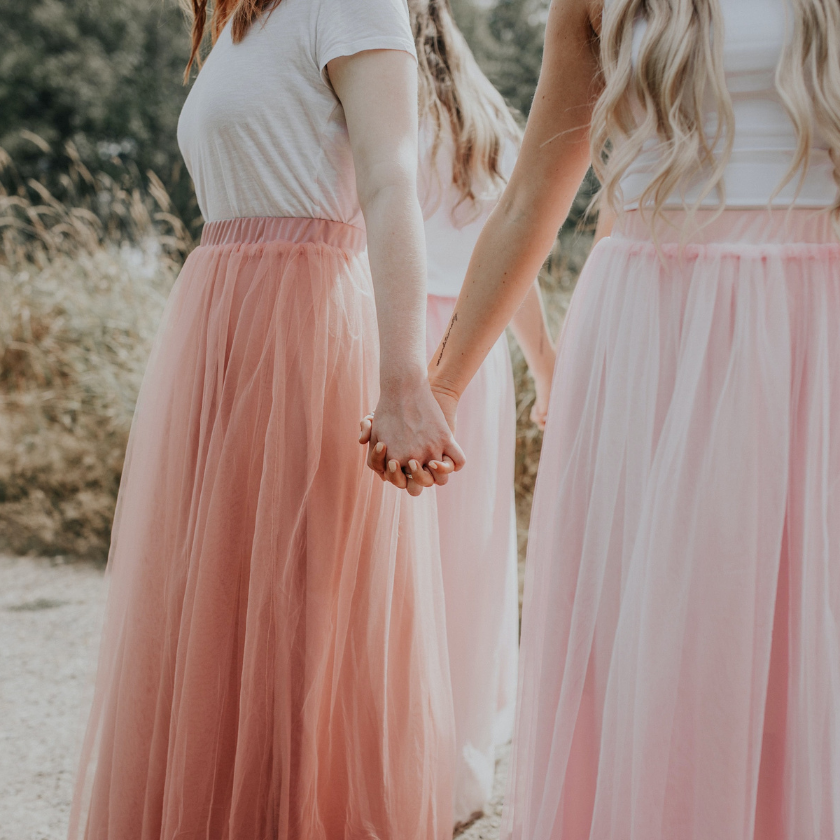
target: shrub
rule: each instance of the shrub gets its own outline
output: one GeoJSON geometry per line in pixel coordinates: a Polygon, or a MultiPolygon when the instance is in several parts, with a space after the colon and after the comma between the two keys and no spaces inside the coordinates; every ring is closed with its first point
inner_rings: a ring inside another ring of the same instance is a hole
{"type": "Polygon", "coordinates": [[[0,549],[10,552],[81,556],[104,560],[129,427],[148,352],[181,256],[192,244],[180,224],[169,213],[167,198],[153,176],[146,190],[120,188],[111,177],[90,174],[79,164],[65,176],[70,184],[79,179],[92,188],[73,207],[61,203],[36,181],[24,195],[0,195],[0,302],[0,549]]]}

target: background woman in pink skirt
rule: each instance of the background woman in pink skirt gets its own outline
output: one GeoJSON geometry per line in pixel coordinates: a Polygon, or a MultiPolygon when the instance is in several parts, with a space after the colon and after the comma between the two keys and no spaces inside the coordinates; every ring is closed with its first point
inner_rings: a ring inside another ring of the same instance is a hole
{"type": "MultiPolygon", "coordinates": [[[[461,822],[481,812],[492,794],[496,746],[511,740],[515,702],[519,629],[519,599],[516,527],[513,493],[516,422],[513,378],[507,341],[503,334],[496,342],[460,401],[457,434],[468,461],[459,479],[436,489],[457,747],[453,786],[454,819],[461,822]]],[[[420,158],[419,195],[425,219],[428,282],[427,347],[430,358],[451,317],[475,243],[514,165],[521,134],[500,95],[483,75],[452,18],[447,0],[412,0],[409,4],[417,49],[420,75],[420,158]]],[[[511,325],[534,375],[537,396],[533,417],[541,421],[546,414],[555,354],[543,317],[538,286],[535,281],[511,325]]]]}
{"type": "Polygon", "coordinates": [[[448,414],[524,297],[593,157],[604,187],[604,201],[618,212],[615,234],[597,245],[579,282],[561,340],[532,520],[524,610],[520,691],[504,835],[537,840],[835,840],[840,835],[840,227],[840,8],[835,0],[613,0],[554,0],[549,16],[542,73],[519,158],[507,189],[481,235],[452,319],[431,367],[432,384],[448,414]]]}
{"type": "MultiPolygon", "coordinates": [[[[449,463],[463,460],[425,379],[425,248],[417,195],[417,78],[412,35],[405,0],[217,2],[212,23],[216,42],[184,106],[178,136],[207,224],[177,283],[142,390],[126,459],[110,559],[110,594],[96,692],[72,817],[70,837],[92,840],[250,840],[362,838],[440,840],[451,837],[452,710],[434,496],[411,499],[365,469],[356,420],[376,405],[378,423],[393,432],[412,417],[424,443],[416,450],[444,482],[449,463]]],[[[194,57],[204,34],[205,3],[195,0],[194,57]]],[[[430,474],[413,478],[412,493],[431,480],[430,474]]],[[[391,479],[405,488],[402,470],[391,479]]]]}

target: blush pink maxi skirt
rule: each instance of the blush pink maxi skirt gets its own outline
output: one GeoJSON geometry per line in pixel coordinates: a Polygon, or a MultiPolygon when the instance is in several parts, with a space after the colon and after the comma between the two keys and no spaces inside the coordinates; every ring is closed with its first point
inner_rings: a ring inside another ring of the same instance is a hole
{"type": "Polygon", "coordinates": [[[840,249],[827,216],[805,211],[732,211],[695,236],[680,255],[676,234],[662,238],[660,254],[638,213],[629,213],[623,230],[596,246],[579,282],[562,337],[530,531],[517,720],[503,836],[520,840],[836,840],[840,835],[840,249]]]}
{"type": "Polygon", "coordinates": [[[444,609],[434,496],[413,499],[377,479],[364,465],[364,449],[357,444],[359,419],[376,404],[378,389],[377,325],[363,232],[340,223],[290,219],[241,219],[209,224],[179,278],[143,384],[129,444],[110,556],[110,591],[95,697],[72,815],[70,837],[91,840],[438,840],[451,837],[450,765],[453,739],[444,609]]]}
{"type": "MultiPolygon", "coordinates": [[[[446,612],[447,636],[455,717],[456,755],[453,776],[453,815],[457,824],[484,810],[492,794],[497,746],[509,742],[512,732],[518,664],[519,600],[516,524],[513,494],[516,426],[513,376],[507,340],[503,334],[467,388],[459,404],[456,436],[466,455],[468,464],[445,486],[436,489],[446,612]]],[[[427,345],[430,358],[445,332],[457,299],[429,295],[427,310],[427,345]]]]}

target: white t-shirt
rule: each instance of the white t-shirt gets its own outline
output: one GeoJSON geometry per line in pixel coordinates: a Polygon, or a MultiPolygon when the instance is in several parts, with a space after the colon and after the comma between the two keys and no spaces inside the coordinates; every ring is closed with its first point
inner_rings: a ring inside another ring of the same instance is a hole
{"type": "MultiPolygon", "coordinates": [[[[418,194],[424,215],[427,258],[427,294],[445,297],[457,297],[461,289],[471,256],[483,227],[501,194],[487,196],[476,209],[469,201],[459,206],[461,195],[453,183],[454,142],[448,130],[443,133],[434,163],[431,159],[433,133],[430,125],[421,126],[419,149],[418,194]]],[[[516,144],[511,140],[504,145],[500,168],[505,178],[509,178],[514,166],[517,154],[516,144]]]]}
{"type": "MultiPolygon", "coordinates": [[[[720,4],[725,29],[724,64],[727,86],[732,98],[735,117],[734,148],[724,176],[727,206],[745,208],[766,207],[794,159],[797,142],[795,127],[783,104],[776,87],[776,74],[792,25],[792,9],[788,0],[725,0],[720,4]]],[[[818,208],[833,205],[837,192],[828,145],[818,135],[812,145],[810,165],[797,198],[798,174],[773,201],[775,205],[788,206],[795,201],[797,206],[818,208]]],[[[659,157],[655,141],[649,143],[628,169],[621,183],[627,209],[638,206],[638,198],[649,183],[659,157]]],[[[634,54],[638,55],[647,24],[641,19],[635,29],[634,54]]],[[[690,205],[700,194],[696,186],[685,194],[690,205]]],[[[714,137],[714,115],[710,115],[706,136],[714,137]]],[[[713,193],[705,203],[716,206],[719,198],[713,193]]],[[[607,9],[613,6],[613,0],[606,0],[607,9]]],[[[676,195],[673,203],[681,204],[676,195]]]]}
{"type": "Polygon", "coordinates": [[[265,216],[327,219],[364,227],[356,189],[353,161],[343,109],[327,79],[326,66],[334,58],[374,49],[394,49],[416,54],[405,0],[282,0],[274,10],[252,26],[241,43],[233,44],[229,22],[204,64],[185,103],[178,125],[178,143],[195,185],[199,206],[206,222],[236,218],[265,216]]]}

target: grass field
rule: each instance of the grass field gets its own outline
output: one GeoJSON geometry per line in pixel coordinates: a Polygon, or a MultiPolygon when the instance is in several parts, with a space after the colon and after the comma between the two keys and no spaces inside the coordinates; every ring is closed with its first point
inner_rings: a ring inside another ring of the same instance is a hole
{"type": "MultiPolygon", "coordinates": [[[[146,189],[129,188],[104,175],[91,173],[76,161],[62,179],[64,200],[59,202],[43,185],[31,181],[25,191],[0,196],[0,415],[0,550],[10,553],[104,560],[130,423],[146,360],[170,289],[184,257],[195,243],[187,229],[172,213],[163,187],[153,176],[146,189]]],[[[534,391],[519,349],[511,342],[517,390],[517,435],[516,482],[520,553],[524,551],[542,434],[528,420],[534,391]]],[[[556,336],[591,242],[592,232],[571,226],[563,231],[541,277],[553,330],[556,336]]]]}

